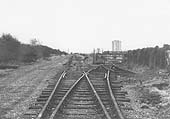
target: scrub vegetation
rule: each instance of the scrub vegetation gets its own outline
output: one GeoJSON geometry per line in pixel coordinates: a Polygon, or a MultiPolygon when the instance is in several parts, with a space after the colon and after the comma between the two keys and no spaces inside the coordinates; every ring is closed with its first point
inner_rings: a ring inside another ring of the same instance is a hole
{"type": "Polygon", "coordinates": [[[170,46],[168,45],[164,45],[163,47],[159,48],[158,46],[149,48],[145,48],[134,50],[129,50],[127,53],[127,60],[128,64],[136,64],[150,67],[151,69],[160,68],[164,68],[162,69],[166,68],[167,64],[166,59],[166,51],[170,49],[170,46]]]}
{"type": "Polygon", "coordinates": [[[49,47],[42,45],[35,39],[31,40],[31,44],[24,44],[20,42],[10,34],[3,34],[0,38],[0,62],[1,64],[15,62],[27,62],[25,63],[33,62],[40,58],[44,58],[48,57],[52,54],[59,55],[66,54],[66,53],[59,50],[53,49],[49,47]]]}

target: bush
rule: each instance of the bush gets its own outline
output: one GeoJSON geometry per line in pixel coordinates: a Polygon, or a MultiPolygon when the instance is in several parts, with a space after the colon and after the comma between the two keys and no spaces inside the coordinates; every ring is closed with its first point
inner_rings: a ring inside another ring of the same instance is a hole
{"type": "Polygon", "coordinates": [[[44,46],[39,44],[35,45],[37,44],[30,45],[26,44],[22,44],[15,38],[11,36],[13,35],[7,34],[3,34],[0,38],[0,63],[3,62],[19,61],[20,62],[32,62],[36,61],[39,58],[45,58],[50,56],[50,54],[55,54],[57,55],[66,54],[65,52],[61,52],[60,50],[53,49],[46,46],[44,46]]]}

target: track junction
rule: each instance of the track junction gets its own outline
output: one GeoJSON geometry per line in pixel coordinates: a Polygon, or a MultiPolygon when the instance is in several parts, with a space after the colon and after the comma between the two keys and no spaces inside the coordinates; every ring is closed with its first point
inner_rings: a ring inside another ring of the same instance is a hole
{"type": "Polygon", "coordinates": [[[117,78],[118,76],[123,75],[132,75],[136,74],[130,71],[125,70],[113,64],[111,66],[99,65],[93,66],[89,66],[87,70],[71,71],[71,64],[74,58],[72,57],[65,66],[66,66],[64,70],[59,73],[54,79],[54,80],[50,82],[48,86],[41,94],[34,105],[30,106],[29,111],[24,115],[23,119],[126,119],[122,111],[123,110],[129,110],[129,108],[124,107],[124,102],[131,102],[126,96],[127,92],[121,90],[122,84],[117,78]]]}

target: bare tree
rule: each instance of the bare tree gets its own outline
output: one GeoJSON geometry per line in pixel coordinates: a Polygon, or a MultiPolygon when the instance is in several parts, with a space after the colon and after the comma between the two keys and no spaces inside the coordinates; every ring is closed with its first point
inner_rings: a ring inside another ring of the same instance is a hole
{"type": "Polygon", "coordinates": [[[30,44],[34,46],[41,45],[40,41],[35,38],[30,40],[30,44]]]}

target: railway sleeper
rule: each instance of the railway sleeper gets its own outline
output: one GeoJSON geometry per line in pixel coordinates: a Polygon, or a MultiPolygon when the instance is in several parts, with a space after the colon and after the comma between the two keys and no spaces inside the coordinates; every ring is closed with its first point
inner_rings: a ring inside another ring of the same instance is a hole
{"type": "Polygon", "coordinates": [[[69,105],[68,104],[67,109],[90,109],[88,108],[92,109],[95,109],[99,106],[93,105],[69,105]]]}
{"type": "Polygon", "coordinates": [[[119,84],[111,84],[111,87],[116,88],[122,88],[123,86],[119,84]]]}
{"type": "Polygon", "coordinates": [[[105,74],[100,75],[94,74],[97,76],[91,75],[89,75],[90,79],[94,81],[101,81],[105,79],[105,74]]]}
{"type": "Polygon", "coordinates": [[[64,97],[64,95],[68,92],[58,92],[54,94],[53,97],[55,98],[60,97],[64,97]]]}
{"type": "Polygon", "coordinates": [[[39,98],[49,98],[49,95],[40,95],[39,98]]]}
{"type": "Polygon", "coordinates": [[[99,97],[103,97],[106,98],[110,95],[109,94],[108,92],[98,92],[97,90],[97,95],[98,93],[99,97]]]}
{"type": "Polygon", "coordinates": [[[95,85],[95,89],[100,92],[106,91],[105,92],[108,90],[104,87],[103,88],[97,87],[95,85]]]}
{"type": "Polygon", "coordinates": [[[25,119],[33,119],[37,117],[37,114],[29,113],[25,113],[23,117],[25,119]]]}
{"type": "Polygon", "coordinates": [[[79,90],[74,93],[92,93],[87,90],[84,90],[80,89],[82,90],[79,89],[79,90]]]}
{"type": "Polygon", "coordinates": [[[76,99],[72,99],[75,101],[89,101],[93,99],[91,98],[87,99],[87,98],[82,99],[84,98],[78,98],[76,99]]]}
{"type": "Polygon", "coordinates": [[[73,95],[77,97],[78,98],[82,98],[80,97],[84,98],[88,97],[86,96],[91,97],[89,96],[94,97],[94,96],[89,95],[91,94],[83,94],[85,95],[81,94],[75,94],[73,95]]]}
{"type": "Polygon", "coordinates": [[[44,107],[42,106],[33,106],[29,107],[29,109],[42,109],[44,107]]]}
{"type": "Polygon", "coordinates": [[[103,91],[107,92],[109,90],[105,87],[98,87],[94,86],[95,90],[98,91],[103,91]]]}
{"type": "Polygon", "coordinates": [[[90,96],[92,95],[89,93],[85,93],[81,92],[83,93],[74,93],[74,96],[79,96],[77,97],[83,96],[81,97],[90,96]]]}
{"type": "Polygon", "coordinates": [[[92,84],[93,84],[95,88],[99,88],[104,89],[106,88],[106,83],[99,83],[99,84],[92,82],[92,84]]]}
{"type": "Polygon", "coordinates": [[[101,76],[101,77],[98,76],[90,75],[90,78],[92,78],[93,81],[95,79],[95,80],[99,80],[100,81],[100,79],[103,79],[104,77],[103,77],[104,75],[101,76]],[[102,78],[101,78],[102,77],[102,78]]]}
{"type": "Polygon", "coordinates": [[[101,77],[103,78],[99,77],[101,78],[96,78],[88,77],[94,82],[99,84],[104,82],[103,81],[107,80],[105,79],[107,78],[101,77]]]}
{"type": "Polygon", "coordinates": [[[39,98],[43,98],[44,97],[45,98],[50,97],[50,94],[48,95],[41,94],[39,97],[39,98]]]}
{"type": "Polygon", "coordinates": [[[130,102],[130,99],[124,98],[116,98],[116,101],[121,102],[130,102]]]}
{"type": "Polygon", "coordinates": [[[49,99],[38,99],[37,97],[37,102],[47,103],[45,102],[49,99]]]}
{"type": "Polygon", "coordinates": [[[111,80],[110,81],[111,85],[114,84],[121,84],[122,82],[123,81],[118,81],[112,80],[111,76],[110,78],[111,80]]]}
{"type": "Polygon", "coordinates": [[[120,89],[124,86],[119,86],[111,85],[112,90],[113,89],[117,89],[122,90],[120,89]]]}
{"type": "Polygon", "coordinates": [[[67,91],[59,91],[54,94],[56,95],[65,95],[67,91]]]}
{"type": "MultiPolygon", "coordinates": [[[[92,118],[87,118],[90,119],[94,119],[94,118],[95,117],[99,117],[99,118],[96,118],[95,119],[100,119],[100,118],[101,117],[105,117],[105,114],[101,113],[99,113],[95,112],[97,113],[85,114],[73,114],[65,113],[65,116],[73,117],[75,119],[79,119],[81,115],[82,116],[86,116],[86,115],[92,118]],[[74,117],[77,116],[78,116],[78,118],[74,117]],[[97,115],[96,116],[96,114],[97,114],[97,115]]],[[[59,114],[58,113],[58,115],[59,115],[59,114]]],[[[66,117],[66,119],[67,119],[67,118],[66,117]]],[[[69,119],[70,119],[70,118],[69,117],[69,119]]],[[[85,119],[86,119],[86,118],[85,117],[85,119]]],[[[103,119],[104,118],[102,118],[102,119],[103,119]]]]}
{"type": "Polygon", "coordinates": [[[60,116],[60,114],[58,119],[102,119],[106,119],[105,115],[101,113],[102,114],[96,114],[98,115],[94,114],[89,114],[91,115],[85,114],[73,114],[75,115],[67,114],[69,115],[66,114],[63,116],[64,115],[60,116]],[[62,118],[60,118],[60,117],[61,117],[62,118]]]}
{"type": "Polygon", "coordinates": [[[85,105],[93,104],[95,102],[93,101],[89,100],[91,101],[75,101],[77,102],[73,101],[68,101],[71,103],[75,105],[82,105],[80,104],[85,105]]]}
{"type": "Polygon", "coordinates": [[[115,95],[115,98],[126,98],[126,96],[120,95],[115,95]]]}
{"type": "Polygon", "coordinates": [[[74,114],[78,115],[76,114],[81,115],[86,115],[89,114],[87,115],[96,114],[96,110],[92,109],[87,109],[89,110],[85,109],[64,109],[61,111],[65,114],[69,114],[74,115],[74,114]]]}
{"type": "Polygon", "coordinates": [[[69,86],[75,82],[77,80],[71,81],[68,80],[64,82],[63,81],[62,85],[69,86]]]}
{"type": "Polygon", "coordinates": [[[106,97],[109,93],[105,91],[98,91],[97,89],[96,93],[97,92],[99,96],[102,95],[106,95],[106,97]]]}
{"type": "Polygon", "coordinates": [[[69,87],[76,81],[73,81],[69,82],[64,82],[63,84],[59,84],[65,87],[69,87]]]}
{"type": "Polygon", "coordinates": [[[102,99],[109,99],[110,98],[109,94],[99,94],[99,97],[102,99]]]}
{"type": "Polygon", "coordinates": [[[82,101],[87,100],[92,100],[94,98],[92,97],[88,97],[90,98],[84,97],[73,97],[72,100],[78,100],[82,101]]]}
{"type": "Polygon", "coordinates": [[[56,99],[61,99],[65,96],[63,95],[54,95],[53,97],[56,99]]]}
{"type": "Polygon", "coordinates": [[[41,97],[41,96],[36,99],[38,100],[48,100],[49,96],[47,97],[41,97]]]}
{"type": "Polygon", "coordinates": [[[108,98],[105,98],[101,99],[103,103],[110,103],[110,99],[108,98]]]}
{"type": "Polygon", "coordinates": [[[121,91],[121,88],[111,88],[113,92],[120,91],[121,91]]]}
{"type": "Polygon", "coordinates": [[[55,89],[53,88],[45,88],[44,91],[53,91],[55,89]]]}
{"type": "Polygon", "coordinates": [[[94,102],[92,103],[83,103],[85,104],[81,103],[83,104],[79,103],[71,103],[68,105],[75,106],[96,106],[98,105],[94,104],[94,102]]]}
{"type": "Polygon", "coordinates": [[[52,91],[54,89],[47,88],[43,91],[52,91]]]}
{"type": "Polygon", "coordinates": [[[55,101],[53,101],[59,103],[64,96],[57,96],[56,98],[55,96],[55,101]]]}
{"type": "Polygon", "coordinates": [[[76,81],[77,80],[72,80],[68,78],[62,81],[65,81],[61,83],[64,83],[62,84],[72,83],[76,81]]]}
{"type": "Polygon", "coordinates": [[[97,82],[97,81],[101,82],[106,79],[103,77],[105,76],[102,77],[90,76],[89,77],[92,81],[97,82]]]}
{"type": "Polygon", "coordinates": [[[63,92],[65,91],[66,92],[70,89],[68,88],[59,88],[55,91],[60,92],[60,91],[63,92]]]}

